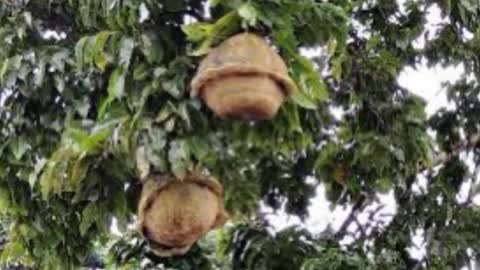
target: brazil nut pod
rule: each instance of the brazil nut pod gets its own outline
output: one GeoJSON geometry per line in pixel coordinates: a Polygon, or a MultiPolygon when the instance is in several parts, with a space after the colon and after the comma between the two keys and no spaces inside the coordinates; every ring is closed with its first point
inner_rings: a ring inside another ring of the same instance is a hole
{"type": "Polygon", "coordinates": [[[144,184],[138,208],[138,223],[140,231],[147,241],[155,254],[162,257],[176,256],[185,254],[197,240],[209,231],[224,224],[227,217],[223,204],[223,187],[214,177],[190,176],[182,180],[169,177],[157,176],[151,176],[144,184]]]}
{"type": "Polygon", "coordinates": [[[246,120],[261,120],[273,118],[277,112],[285,97],[291,94],[296,88],[294,83],[288,75],[287,67],[282,59],[269,45],[263,38],[255,34],[247,33],[242,33],[228,39],[215,48],[203,59],[191,84],[193,96],[200,96],[217,116],[224,118],[234,118],[246,120]]]}

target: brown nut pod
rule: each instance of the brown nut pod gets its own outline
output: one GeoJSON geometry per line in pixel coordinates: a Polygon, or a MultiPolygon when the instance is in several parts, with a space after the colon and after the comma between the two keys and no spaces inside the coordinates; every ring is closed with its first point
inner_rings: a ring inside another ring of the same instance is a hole
{"type": "Polygon", "coordinates": [[[152,176],[144,184],[138,209],[138,223],[140,231],[147,240],[154,253],[162,257],[167,257],[185,254],[198,239],[212,229],[223,226],[226,222],[227,216],[223,204],[223,187],[214,177],[189,176],[183,180],[160,176],[152,176]]]}
{"type": "Polygon", "coordinates": [[[201,63],[195,76],[192,81],[192,96],[200,96],[218,117],[228,117],[249,120],[262,120],[274,117],[285,97],[295,91],[296,87],[294,82],[288,75],[287,67],[279,55],[266,43],[264,39],[254,34],[242,33],[229,38],[217,47],[213,49],[201,63]]]}

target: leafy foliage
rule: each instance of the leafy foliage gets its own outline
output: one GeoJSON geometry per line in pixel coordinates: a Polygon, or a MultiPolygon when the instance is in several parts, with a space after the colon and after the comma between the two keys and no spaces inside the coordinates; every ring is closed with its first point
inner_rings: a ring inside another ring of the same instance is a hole
{"type": "Polygon", "coordinates": [[[100,258],[103,267],[113,269],[445,269],[458,269],[478,257],[478,207],[473,201],[478,192],[479,116],[480,7],[476,1],[426,0],[405,2],[401,8],[396,1],[232,0],[193,1],[189,0],[91,0],[10,0],[0,2],[0,213],[5,241],[1,249],[0,262],[7,267],[21,265],[38,269],[76,269],[100,258]],[[288,64],[290,74],[300,90],[286,102],[272,122],[247,123],[218,119],[198,100],[190,97],[189,84],[199,61],[210,49],[230,36],[241,31],[258,32],[267,38],[288,64]],[[184,258],[159,259],[151,254],[132,226],[142,179],[152,172],[182,177],[188,172],[205,170],[218,177],[225,187],[225,204],[232,216],[231,225],[207,236],[184,258]],[[425,114],[425,102],[397,84],[398,75],[407,66],[415,66],[423,62],[429,65],[463,65],[463,79],[444,85],[453,108],[445,108],[430,117],[425,114]],[[331,207],[351,206],[352,212],[338,229],[328,226],[319,236],[294,226],[275,233],[261,210],[260,204],[306,220],[311,199],[319,185],[325,186],[331,207]],[[354,221],[376,203],[379,193],[393,193],[399,208],[389,223],[375,220],[353,228],[354,221]],[[423,230],[427,255],[419,260],[409,255],[413,232],[423,230]],[[425,28],[426,15],[432,7],[438,8],[445,19],[435,30],[425,28]],[[321,51],[319,56],[305,57],[305,49],[321,51]],[[414,193],[420,179],[424,179],[424,188],[414,193]],[[332,109],[344,111],[341,117],[332,116],[332,109]],[[425,35],[425,46],[413,45],[425,35]],[[111,235],[114,224],[122,236],[111,235]],[[429,39],[428,31],[436,31],[429,39]]]}

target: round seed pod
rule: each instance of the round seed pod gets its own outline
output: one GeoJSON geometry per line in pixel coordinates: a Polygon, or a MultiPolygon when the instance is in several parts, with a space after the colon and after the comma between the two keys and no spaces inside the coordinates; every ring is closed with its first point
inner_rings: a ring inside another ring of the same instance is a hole
{"type": "Polygon", "coordinates": [[[196,74],[191,83],[193,96],[200,96],[217,116],[224,118],[228,117],[246,120],[261,120],[273,118],[277,112],[285,97],[295,91],[296,87],[294,82],[288,75],[287,67],[282,59],[268,44],[265,40],[257,35],[249,33],[242,33],[229,38],[211,51],[201,63],[196,74]]]}
{"type": "Polygon", "coordinates": [[[165,257],[184,255],[198,239],[212,229],[223,226],[226,221],[227,217],[223,204],[223,187],[214,177],[207,177],[191,176],[181,180],[169,177],[153,176],[146,181],[143,188],[138,209],[138,218],[139,230],[147,240],[153,252],[158,256],[165,257]]]}

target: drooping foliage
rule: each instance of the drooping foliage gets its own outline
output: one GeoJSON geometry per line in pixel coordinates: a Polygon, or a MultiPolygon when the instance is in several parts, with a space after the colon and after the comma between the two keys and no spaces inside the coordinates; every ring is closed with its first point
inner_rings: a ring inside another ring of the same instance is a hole
{"type": "Polygon", "coordinates": [[[6,0],[0,2],[0,213],[3,239],[0,260],[7,268],[21,265],[38,269],[75,269],[96,264],[113,269],[418,269],[458,269],[476,258],[480,249],[478,238],[480,216],[476,205],[479,132],[480,4],[472,0],[369,1],[259,0],[67,0],[6,0]],[[200,61],[210,49],[234,34],[247,31],[261,34],[279,52],[299,90],[287,100],[273,120],[254,123],[218,119],[199,99],[190,97],[190,82],[200,61]],[[161,259],[152,254],[133,226],[141,185],[138,180],[152,173],[182,177],[193,171],[207,171],[222,181],[225,191],[225,205],[232,218],[225,228],[207,236],[184,257],[161,259]],[[425,101],[400,86],[396,80],[403,68],[422,63],[435,66],[462,65],[462,80],[443,86],[452,105],[428,117],[425,112],[425,101]],[[318,213],[307,211],[318,185],[325,186],[329,202],[334,207],[350,206],[353,211],[339,228],[329,226],[319,235],[295,227],[276,233],[260,209],[260,204],[305,219],[318,213]],[[393,192],[398,208],[390,222],[380,222],[371,216],[367,225],[357,220],[378,201],[378,194],[393,192]],[[423,232],[426,255],[419,260],[411,256],[412,236],[418,230],[423,232]],[[433,9],[440,10],[443,22],[434,29],[426,27],[427,14],[433,9]],[[315,56],[306,57],[305,51],[318,51],[315,56]],[[420,177],[424,187],[416,193],[420,177]],[[347,238],[354,239],[347,245],[341,244],[347,238]],[[339,118],[332,111],[343,111],[339,118]]]}

